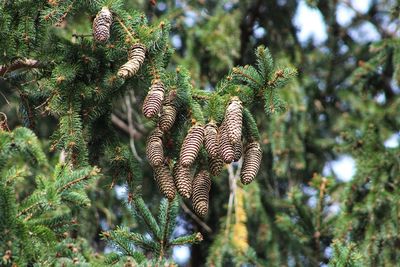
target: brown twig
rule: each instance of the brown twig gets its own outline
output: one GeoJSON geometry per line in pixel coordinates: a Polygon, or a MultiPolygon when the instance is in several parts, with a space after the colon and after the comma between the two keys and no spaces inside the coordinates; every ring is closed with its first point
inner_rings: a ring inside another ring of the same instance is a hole
{"type": "Polygon", "coordinates": [[[114,114],[111,114],[111,119],[112,123],[120,129],[127,133],[133,138],[137,138],[141,137],[141,133],[140,133],[135,129],[132,127],[131,129],[124,121],[114,114]]]}
{"type": "Polygon", "coordinates": [[[203,221],[195,214],[190,210],[184,202],[181,202],[181,206],[185,213],[186,213],[198,224],[208,233],[212,233],[212,229],[203,221]]]}
{"type": "Polygon", "coordinates": [[[4,76],[7,72],[9,72],[24,68],[37,68],[43,66],[43,63],[37,60],[33,59],[19,59],[7,65],[0,65],[0,76],[4,76]]]}

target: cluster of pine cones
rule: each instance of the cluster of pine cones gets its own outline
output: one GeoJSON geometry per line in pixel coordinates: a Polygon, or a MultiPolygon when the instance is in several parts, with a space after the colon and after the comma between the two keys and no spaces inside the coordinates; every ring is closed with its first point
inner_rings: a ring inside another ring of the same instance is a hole
{"type": "MultiPolygon", "coordinates": [[[[175,197],[176,191],[183,197],[192,200],[194,210],[201,218],[208,213],[209,194],[211,183],[210,174],[217,177],[223,169],[223,165],[238,161],[242,156],[243,151],[242,134],[242,117],[243,107],[239,97],[233,97],[226,110],[224,119],[219,128],[213,119],[205,125],[196,123],[191,127],[183,141],[179,158],[171,170],[164,156],[164,133],[169,131],[173,126],[178,112],[177,108],[173,103],[174,91],[171,91],[168,97],[164,98],[165,90],[164,85],[160,79],[154,79],[143,104],[143,113],[146,118],[152,118],[159,116],[158,125],[147,139],[146,150],[148,161],[154,169],[156,181],[160,190],[164,196],[171,200],[175,197]],[[208,155],[208,168],[203,168],[192,177],[192,167],[198,155],[203,143],[208,155]]],[[[260,167],[262,154],[260,144],[254,140],[247,140],[244,150],[244,157],[240,179],[243,184],[248,184],[253,181],[260,167]]],[[[118,69],[118,76],[122,78],[127,79],[135,75],[145,60],[146,48],[143,44],[137,43],[128,50],[128,61],[118,69]]],[[[97,42],[106,42],[110,36],[110,29],[112,22],[112,14],[107,7],[103,7],[96,17],[93,22],[93,36],[97,42]]]]}
{"type": "MultiPolygon", "coordinates": [[[[128,60],[125,64],[121,66],[117,73],[119,77],[127,79],[135,75],[144,61],[146,52],[146,48],[143,44],[137,43],[130,47],[128,54],[128,60]]],[[[113,21],[112,14],[108,7],[103,7],[98,13],[94,19],[92,28],[95,41],[103,43],[109,41],[110,35],[111,25],[113,21]]]]}
{"type": "MultiPolygon", "coordinates": [[[[243,148],[242,139],[242,104],[238,97],[233,97],[227,108],[224,119],[219,128],[213,120],[205,125],[196,122],[189,130],[183,141],[180,153],[179,159],[175,164],[171,171],[169,165],[165,162],[163,140],[163,134],[171,129],[174,123],[177,113],[177,109],[171,102],[170,98],[167,98],[161,109],[159,123],[155,129],[150,135],[147,140],[146,149],[147,158],[155,171],[155,179],[162,193],[169,199],[174,199],[176,190],[183,198],[191,198],[194,210],[196,214],[203,217],[207,214],[211,184],[210,174],[214,176],[218,176],[222,170],[224,163],[228,164],[232,162],[237,161],[242,157],[243,148]],[[200,151],[203,144],[208,154],[208,167],[200,170],[192,177],[192,167],[200,151]]],[[[262,153],[260,145],[257,141],[252,140],[246,143],[244,153],[244,159],[241,172],[241,183],[248,184],[253,181],[259,169],[261,162],[262,153]]]]}

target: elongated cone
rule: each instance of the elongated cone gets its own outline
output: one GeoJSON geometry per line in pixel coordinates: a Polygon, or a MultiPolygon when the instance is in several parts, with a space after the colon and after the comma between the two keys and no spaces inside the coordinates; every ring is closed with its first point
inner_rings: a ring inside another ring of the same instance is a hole
{"type": "Polygon", "coordinates": [[[225,163],[230,164],[234,159],[234,148],[233,144],[229,141],[229,138],[227,132],[227,128],[225,120],[220,127],[219,130],[218,134],[219,154],[221,158],[225,163]]]}
{"type": "Polygon", "coordinates": [[[153,167],[157,167],[163,164],[164,158],[163,146],[162,141],[162,131],[158,128],[156,128],[149,136],[147,140],[146,147],[146,154],[149,162],[153,167]]]}
{"type": "Polygon", "coordinates": [[[204,142],[205,148],[207,152],[210,157],[217,157],[218,155],[218,129],[216,123],[212,121],[208,123],[207,124],[204,129],[204,142]]]}
{"type": "Polygon", "coordinates": [[[191,197],[192,193],[192,179],[190,169],[189,167],[184,167],[178,162],[177,162],[174,167],[173,172],[173,176],[174,182],[178,192],[182,197],[187,198],[187,199],[191,197]]]}
{"type": "Polygon", "coordinates": [[[221,172],[222,171],[224,162],[223,161],[218,155],[217,157],[213,158],[214,157],[209,157],[208,160],[208,164],[211,175],[216,176],[218,176],[221,172]]]}
{"type": "Polygon", "coordinates": [[[132,45],[128,52],[128,61],[123,65],[119,69],[117,75],[125,79],[129,78],[135,75],[143,63],[145,58],[146,51],[146,47],[142,44],[139,43],[132,45]]]}
{"type": "Polygon", "coordinates": [[[175,186],[173,180],[173,178],[168,167],[168,166],[164,164],[160,166],[155,168],[155,175],[154,177],[161,192],[164,196],[170,200],[174,199],[175,195],[175,186]]]}
{"type": "Polygon", "coordinates": [[[98,42],[106,42],[110,37],[110,29],[112,22],[112,15],[108,7],[103,7],[97,14],[93,22],[92,28],[93,32],[94,39],[98,42]]]}
{"type": "Polygon", "coordinates": [[[239,161],[242,156],[243,148],[242,142],[241,141],[237,143],[234,146],[234,157],[233,161],[235,162],[239,161]]]}
{"type": "Polygon", "coordinates": [[[211,186],[211,182],[210,175],[207,170],[201,170],[195,177],[193,181],[193,190],[192,201],[193,207],[195,212],[198,216],[203,217],[207,214],[208,210],[209,200],[209,194],[211,186]]]}
{"type": "Polygon", "coordinates": [[[163,100],[164,96],[164,85],[161,81],[161,80],[156,79],[152,81],[152,84],[143,104],[143,113],[145,117],[150,118],[151,118],[158,114],[161,110],[163,100]]]}
{"type": "Polygon", "coordinates": [[[224,119],[227,129],[227,134],[230,142],[233,144],[239,143],[241,139],[242,129],[242,114],[243,108],[242,103],[239,99],[238,97],[233,97],[230,103],[227,108],[224,119]]]}
{"type": "Polygon", "coordinates": [[[170,130],[174,123],[176,118],[177,112],[177,110],[175,106],[170,104],[167,104],[162,106],[162,110],[161,115],[159,122],[159,126],[162,131],[166,132],[170,130]]]}
{"type": "Polygon", "coordinates": [[[204,139],[204,129],[202,125],[197,124],[193,126],[190,129],[183,142],[180,153],[180,163],[185,167],[189,167],[192,165],[198,154],[204,139]]]}
{"type": "Polygon", "coordinates": [[[252,142],[248,144],[247,143],[246,149],[244,155],[244,159],[241,171],[241,182],[246,185],[252,182],[256,176],[259,170],[261,162],[262,156],[262,151],[259,143],[255,141],[252,142]]]}

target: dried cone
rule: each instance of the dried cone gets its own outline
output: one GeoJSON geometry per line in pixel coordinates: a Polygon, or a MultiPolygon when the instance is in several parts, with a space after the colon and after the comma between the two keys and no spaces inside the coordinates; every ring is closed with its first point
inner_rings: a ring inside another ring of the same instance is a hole
{"type": "Polygon", "coordinates": [[[235,162],[239,161],[242,156],[243,148],[242,142],[239,142],[234,145],[234,157],[233,161],[235,162]]]}
{"type": "Polygon", "coordinates": [[[162,107],[162,109],[161,116],[159,122],[159,126],[162,131],[166,132],[170,130],[174,123],[176,118],[177,112],[177,110],[175,106],[171,104],[167,104],[162,107]]]}
{"type": "Polygon", "coordinates": [[[146,154],[149,162],[153,167],[157,167],[162,165],[164,160],[164,156],[162,140],[162,131],[158,128],[156,128],[150,135],[147,140],[146,147],[146,154]]]}
{"type": "Polygon", "coordinates": [[[205,148],[207,152],[210,157],[217,157],[218,155],[218,131],[216,123],[212,121],[205,126],[204,131],[204,142],[205,148]]]}
{"type": "Polygon", "coordinates": [[[208,171],[205,170],[201,170],[195,177],[193,181],[193,190],[192,201],[193,207],[195,212],[198,216],[203,217],[207,214],[208,210],[209,198],[209,193],[211,186],[211,180],[208,171]]]}
{"type": "Polygon", "coordinates": [[[174,182],[178,192],[182,197],[186,198],[190,198],[192,193],[192,181],[190,169],[189,167],[184,167],[178,162],[177,162],[174,167],[173,172],[173,176],[174,182]]]}
{"type": "Polygon", "coordinates": [[[155,168],[155,175],[154,177],[161,192],[164,196],[170,200],[174,199],[175,195],[175,186],[173,180],[173,178],[168,167],[168,166],[164,164],[160,166],[155,168]]]}
{"type": "Polygon", "coordinates": [[[143,63],[145,58],[146,51],[146,47],[142,44],[138,43],[136,44],[135,44],[129,49],[128,54],[128,62],[121,66],[117,74],[121,77],[125,79],[129,78],[136,74],[140,67],[143,63]]]}
{"type": "Polygon", "coordinates": [[[241,139],[242,129],[242,114],[243,108],[242,103],[239,99],[238,97],[233,97],[226,111],[224,120],[226,124],[227,130],[227,134],[230,142],[233,144],[239,143],[241,139]]]}
{"type": "Polygon", "coordinates": [[[204,130],[203,126],[197,124],[193,126],[190,129],[183,142],[180,153],[180,163],[185,167],[189,167],[192,165],[198,154],[204,139],[204,130]]]}
{"type": "Polygon", "coordinates": [[[244,155],[244,161],[242,166],[241,175],[241,182],[246,185],[247,184],[251,183],[254,179],[258,172],[260,167],[262,156],[262,151],[258,142],[254,141],[248,144],[247,143],[246,149],[244,155]]]}
{"type": "Polygon", "coordinates": [[[213,157],[209,157],[208,160],[208,164],[211,175],[216,176],[218,176],[221,172],[223,168],[224,163],[222,159],[218,156],[214,158],[213,157]]]}
{"type": "Polygon", "coordinates": [[[144,101],[142,110],[145,117],[150,118],[154,117],[156,115],[161,111],[162,103],[164,96],[164,85],[161,81],[161,80],[156,79],[152,81],[152,84],[148,93],[144,101]]]}
{"type": "Polygon", "coordinates": [[[93,26],[92,27],[94,39],[99,42],[106,42],[110,37],[110,29],[112,22],[112,15],[108,7],[103,7],[98,13],[95,18],[93,22],[93,26]]]}
{"type": "Polygon", "coordinates": [[[234,147],[230,141],[227,133],[227,129],[226,122],[224,121],[221,126],[219,130],[218,137],[219,150],[219,154],[222,159],[225,163],[230,164],[234,159],[235,152],[234,147]]]}

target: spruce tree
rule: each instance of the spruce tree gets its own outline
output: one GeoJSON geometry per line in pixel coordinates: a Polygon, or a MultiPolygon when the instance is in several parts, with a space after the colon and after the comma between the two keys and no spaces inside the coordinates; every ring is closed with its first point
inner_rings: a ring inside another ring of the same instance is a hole
{"type": "Polygon", "coordinates": [[[398,202],[399,147],[387,147],[385,141],[399,132],[400,47],[398,29],[400,5],[393,0],[371,1],[366,11],[360,11],[353,1],[232,1],[17,0],[0,2],[0,244],[1,266],[65,265],[102,266],[109,264],[124,266],[162,266],[174,264],[174,247],[189,246],[191,266],[395,266],[399,260],[398,202]],[[319,43],[299,39],[295,16],[297,10],[305,6],[320,14],[327,31],[327,39],[319,43]],[[354,158],[357,170],[351,181],[344,183],[336,173],[327,171],[331,163],[345,155],[354,158]],[[374,40],[360,33],[364,26],[377,34],[374,40]],[[343,8],[352,14],[344,24],[338,15],[343,8]]]}

